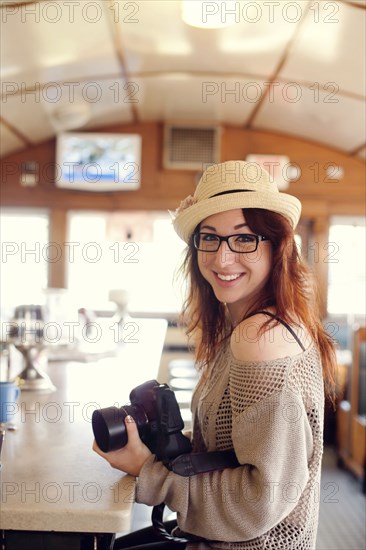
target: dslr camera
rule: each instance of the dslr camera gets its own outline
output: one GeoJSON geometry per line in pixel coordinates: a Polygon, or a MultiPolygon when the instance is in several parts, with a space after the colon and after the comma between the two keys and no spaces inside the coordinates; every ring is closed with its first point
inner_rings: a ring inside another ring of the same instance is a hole
{"type": "Polygon", "coordinates": [[[167,384],[161,384],[154,380],[146,382],[132,390],[130,394],[130,403],[119,408],[111,407],[95,410],[92,416],[92,428],[96,442],[102,451],[107,452],[123,448],[127,443],[128,436],[124,420],[129,414],[134,418],[141,439],[159,460],[171,460],[182,454],[191,452],[191,443],[181,432],[184,426],[179,407],[174,393],[167,384]]]}

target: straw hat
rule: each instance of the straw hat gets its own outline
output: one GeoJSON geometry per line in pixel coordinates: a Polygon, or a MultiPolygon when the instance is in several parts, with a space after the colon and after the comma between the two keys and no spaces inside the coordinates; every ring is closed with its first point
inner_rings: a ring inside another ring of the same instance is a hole
{"type": "Polygon", "coordinates": [[[197,225],[206,218],[214,214],[233,209],[242,208],[259,208],[269,210],[280,214],[287,218],[293,228],[295,228],[299,220],[301,212],[301,203],[296,197],[280,192],[276,184],[267,172],[256,163],[241,161],[230,161],[210,166],[203,174],[194,193],[182,201],[179,207],[173,215],[173,226],[178,235],[187,243],[197,225]]]}

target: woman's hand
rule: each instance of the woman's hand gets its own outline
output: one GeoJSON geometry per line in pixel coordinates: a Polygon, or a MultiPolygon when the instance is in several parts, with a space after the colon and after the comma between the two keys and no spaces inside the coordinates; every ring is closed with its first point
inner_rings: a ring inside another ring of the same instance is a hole
{"type": "Polygon", "coordinates": [[[133,476],[139,476],[141,468],[145,462],[152,454],[148,448],[141,440],[133,417],[129,416],[125,417],[125,422],[128,438],[126,446],[120,449],[106,453],[100,450],[96,442],[93,443],[93,450],[102,457],[107,460],[112,467],[120,470],[133,476]]]}

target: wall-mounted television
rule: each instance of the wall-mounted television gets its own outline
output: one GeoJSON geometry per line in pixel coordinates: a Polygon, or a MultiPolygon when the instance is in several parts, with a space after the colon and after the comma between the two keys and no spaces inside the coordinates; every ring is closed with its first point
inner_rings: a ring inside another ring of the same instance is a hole
{"type": "Polygon", "coordinates": [[[56,140],[56,168],[55,181],[57,187],[79,190],[102,192],[109,191],[122,191],[139,189],[141,185],[141,136],[137,134],[129,134],[74,132],[59,133],[56,140]]]}

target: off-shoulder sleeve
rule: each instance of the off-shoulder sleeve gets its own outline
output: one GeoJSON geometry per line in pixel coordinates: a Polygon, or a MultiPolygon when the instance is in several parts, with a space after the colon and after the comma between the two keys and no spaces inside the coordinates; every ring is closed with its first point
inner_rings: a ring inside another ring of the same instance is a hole
{"type": "Polygon", "coordinates": [[[286,517],[296,506],[309,478],[308,463],[312,454],[313,443],[311,430],[301,396],[285,387],[250,407],[243,407],[236,398],[235,387],[231,387],[232,417],[232,438],[235,451],[241,467],[184,478],[170,472],[160,463],[149,459],[144,466],[137,484],[137,501],[154,505],[164,501],[172,510],[177,511],[179,525],[182,530],[208,539],[234,542],[250,540],[264,534],[286,517]]]}

